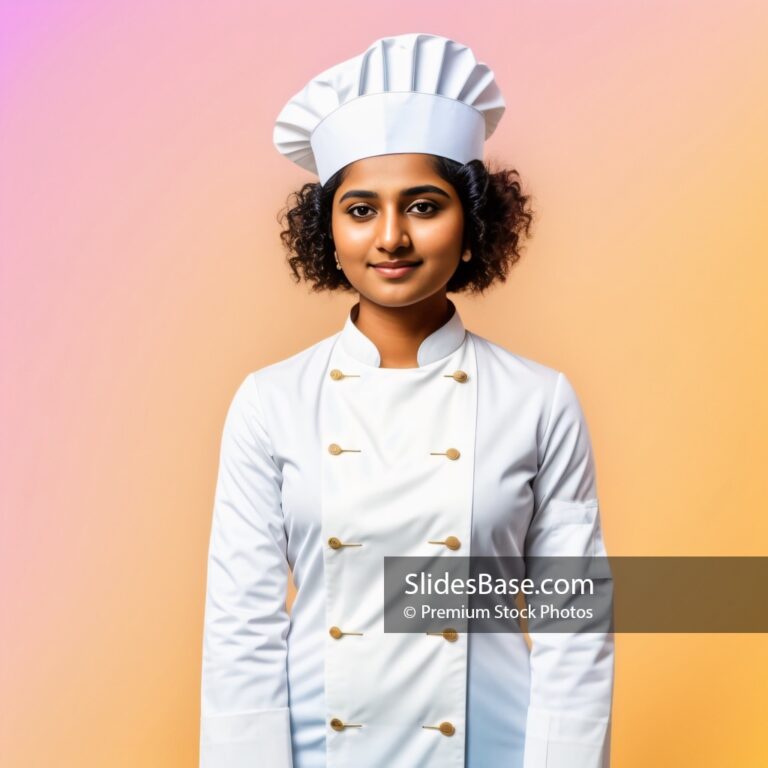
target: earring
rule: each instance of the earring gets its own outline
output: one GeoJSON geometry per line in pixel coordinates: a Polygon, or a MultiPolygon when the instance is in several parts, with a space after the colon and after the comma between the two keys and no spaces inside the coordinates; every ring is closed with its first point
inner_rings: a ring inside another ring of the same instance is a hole
{"type": "Polygon", "coordinates": [[[334,250],[334,255],[336,262],[336,268],[339,270],[343,269],[342,268],[340,263],[338,257],[336,250],[334,250]]]}
{"type": "Polygon", "coordinates": [[[472,254],[470,249],[466,249],[461,257],[464,262],[468,262],[471,258],[472,254]]]}

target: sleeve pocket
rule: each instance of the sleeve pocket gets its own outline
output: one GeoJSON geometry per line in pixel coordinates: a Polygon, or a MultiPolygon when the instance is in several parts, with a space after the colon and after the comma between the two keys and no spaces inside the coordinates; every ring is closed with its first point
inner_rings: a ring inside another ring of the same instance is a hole
{"type": "Polygon", "coordinates": [[[563,524],[593,524],[597,513],[598,503],[598,499],[592,499],[585,501],[571,501],[555,499],[551,499],[544,514],[548,517],[549,525],[553,527],[563,524]]]}
{"type": "Polygon", "coordinates": [[[528,555],[541,556],[581,556],[591,557],[598,553],[600,547],[596,540],[596,531],[598,527],[598,502],[597,497],[583,501],[551,499],[535,518],[529,531],[526,550],[528,555]]]}

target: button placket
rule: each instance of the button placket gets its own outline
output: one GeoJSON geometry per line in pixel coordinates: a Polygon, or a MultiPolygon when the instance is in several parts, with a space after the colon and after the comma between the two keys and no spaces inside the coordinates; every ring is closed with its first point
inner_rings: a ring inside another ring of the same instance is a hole
{"type": "MultiPolygon", "coordinates": [[[[447,721],[439,722],[436,724],[418,724],[418,719],[414,718],[409,718],[413,727],[417,728],[421,725],[422,729],[430,729],[439,731],[443,736],[452,737],[456,732],[456,728],[451,722],[447,721]]],[[[445,393],[445,390],[440,389],[437,380],[439,377],[450,378],[457,384],[464,384],[471,380],[472,376],[466,371],[462,370],[456,370],[448,374],[440,374],[436,372],[437,376],[430,376],[429,381],[441,391],[445,393]]],[[[423,460],[430,461],[430,456],[439,456],[444,457],[450,461],[456,461],[461,457],[461,453],[458,448],[451,446],[439,451],[434,451],[421,453],[425,448],[432,447],[428,445],[422,447],[420,452],[423,460]]],[[[435,632],[427,632],[426,635],[441,638],[445,642],[456,645],[460,639],[460,633],[455,629],[451,627],[447,627],[442,630],[435,632]]],[[[330,378],[341,386],[346,379],[353,378],[365,378],[359,374],[347,373],[341,368],[346,368],[345,361],[341,361],[341,366],[331,369],[330,374],[330,378]]],[[[461,546],[461,542],[459,538],[455,536],[445,536],[444,531],[439,531],[440,525],[435,533],[444,535],[443,540],[430,540],[430,544],[440,545],[454,551],[459,550],[461,546]]],[[[366,449],[360,449],[348,448],[337,443],[331,443],[328,447],[330,454],[334,456],[340,456],[345,452],[370,453],[369,444],[365,441],[361,441],[357,444],[366,444],[366,449]]],[[[333,626],[328,629],[330,637],[337,641],[343,640],[346,635],[356,636],[359,637],[365,634],[361,632],[346,632],[341,627],[333,626]]],[[[363,727],[363,724],[357,723],[345,723],[338,717],[334,717],[329,721],[332,728],[336,731],[340,732],[349,727],[363,727]]],[[[340,550],[345,547],[352,546],[362,546],[362,543],[352,542],[348,543],[339,541],[337,537],[330,537],[329,544],[332,549],[340,550]]],[[[357,385],[352,384],[352,389],[347,389],[343,391],[337,391],[337,395],[341,397],[342,402],[346,400],[348,396],[352,397],[357,395],[360,391],[357,385]]],[[[458,406],[458,401],[453,398],[459,397],[462,403],[464,399],[464,392],[458,393],[454,395],[442,395],[443,398],[450,397],[452,414],[458,406]]],[[[463,435],[463,416],[458,415],[460,420],[458,424],[459,432],[457,435],[463,435]]],[[[366,566],[364,561],[355,561],[355,572],[359,572],[357,566],[360,565],[365,569],[366,566]]],[[[344,464],[354,470],[354,467],[362,468],[363,465],[355,464],[344,464]]],[[[452,418],[445,425],[450,430],[454,419],[452,418]]],[[[346,421],[341,421],[337,418],[333,423],[337,424],[346,424],[346,421]]],[[[464,471],[457,466],[457,470],[461,472],[459,476],[464,476],[464,471]]],[[[387,446],[386,440],[381,446],[385,451],[387,446]]],[[[455,523],[461,522],[460,518],[451,519],[455,523]]],[[[338,487],[340,492],[344,484],[339,483],[338,487]]],[[[344,704],[343,699],[340,699],[337,704],[344,704]]],[[[375,439],[376,435],[370,435],[370,439],[375,439]]],[[[384,378],[382,384],[390,379],[384,378]]],[[[449,435],[442,435],[443,440],[449,435]]],[[[352,439],[355,440],[355,435],[352,433],[352,439]]],[[[413,458],[418,460],[418,456],[414,455],[413,458]]],[[[469,393],[472,394],[471,388],[468,388],[469,393]]],[[[424,395],[425,396],[429,390],[425,390],[424,395]]],[[[438,431],[436,431],[434,436],[438,436],[438,431]]],[[[376,640],[376,637],[368,639],[376,640]]],[[[339,465],[339,472],[341,469],[341,465],[339,465]]],[[[360,648],[365,646],[354,646],[360,648]]],[[[336,465],[329,465],[329,468],[336,465]]],[[[354,367],[350,366],[353,371],[354,367]]],[[[373,447],[376,448],[375,442],[373,447]]],[[[374,540],[378,541],[378,537],[374,540]]],[[[365,574],[365,570],[361,571],[365,574]]]]}
{"type": "MultiPolygon", "coordinates": [[[[454,735],[456,730],[452,723],[445,721],[436,726],[432,725],[422,725],[422,728],[429,729],[439,730],[442,735],[450,737],[454,735]]],[[[427,543],[442,545],[453,551],[458,550],[462,544],[457,536],[448,536],[443,541],[431,540],[427,543]]],[[[449,642],[453,643],[458,640],[458,632],[452,628],[447,628],[438,632],[426,632],[426,635],[435,636],[439,636],[449,642]]],[[[468,381],[469,377],[465,371],[458,370],[451,374],[444,374],[444,377],[450,378],[459,383],[464,383],[468,381]]],[[[457,460],[461,455],[458,449],[452,447],[443,452],[430,452],[430,455],[444,455],[450,460],[457,460]]]]}
{"type": "MultiPolygon", "coordinates": [[[[331,728],[338,732],[342,731],[347,728],[361,728],[363,724],[344,723],[340,718],[334,717],[329,722],[331,728]]],[[[363,543],[343,542],[336,537],[329,537],[328,542],[329,546],[336,551],[346,547],[361,547],[363,543]]],[[[338,626],[332,626],[329,630],[329,635],[335,640],[339,640],[345,636],[363,636],[362,632],[349,632],[341,630],[338,626]]],[[[338,382],[348,378],[360,378],[360,374],[346,373],[337,368],[333,368],[329,373],[331,379],[338,382]]],[[[354,453],[352,452],[361,453],[362,449],[357,449],[343,448],[336,443],[332,443],[328,446],[328,450],[331,455],[337,456],[347,452],[354,453]]]]}

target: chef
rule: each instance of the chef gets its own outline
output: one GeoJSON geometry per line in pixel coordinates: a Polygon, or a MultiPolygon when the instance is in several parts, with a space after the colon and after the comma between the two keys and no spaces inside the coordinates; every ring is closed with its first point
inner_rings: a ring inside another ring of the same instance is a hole
{"type": "MultiPolygon", "coordinates": [[[[380,39],[362,54],[321,73],[284,106],[274,129],[278,151],[319,177],[319,185],[336,185],[341,169],[354,169],[333,197],[349,192],[357,222],[333,228],[336,276],[362,288],[340,331],[299,353],[248,374],[234,394],[224,424],[208,557],[202,667],[200,768],[605,768],[609,766],[614,647],[611,633],[533,633],[531,650],[520,632],[469,633],[449,624],[430,632],[384,632],[384,557],[449,558],[552,555],[605,556],[589,432],[576,393],[565,374],[513,353],[466,329],[456,305],[442,293],[432,296],[446,312],[416,346],[413,366],[391,364],[398,344],[371,323],[375,301],[404,295],[427,278],[432,250],[417,250],[430,213],[410,202],[405,216],[381,200],[391,172],[410,173],[428,155],[464,164],[483,159],[483,146],[506,107],[491,70],[465,46],[440,36],[416,33],[380,39]],[[355,260],[368,235],[383,263],[355,260]],[[298,591],[289,616],[284,605],[290,567],[298,591]],[[411,255],[416,265],[387,265],[397,254],[411,255]],[[370,181],[362,197],[349,179],[370,181]]],[[[441,208],[441,228],[463,209],[455,190],[412,199],[441,208]]],[[[474,256],[470,247],[450,269],[458,274],[474,256]]],[[[458,248],[460,229],[440,247],[458,248]]]]}

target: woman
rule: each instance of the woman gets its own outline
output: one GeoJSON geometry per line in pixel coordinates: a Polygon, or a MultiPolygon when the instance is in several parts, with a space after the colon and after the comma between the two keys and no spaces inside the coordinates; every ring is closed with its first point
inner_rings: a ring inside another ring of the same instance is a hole
{"type": "Polygon", "coordinates": [[[490,173],[482,158],[483,143],[494,130],[505,107],[492,73],[467,47],[435,35],[411,34],[378,40],[366,52],[315,77],[281,112],[274,134],[279,151],[320,177],[296,194],[282,234],[293,273],[320,290],[348,290],[360,295],[340,332],[285,360],[248,374],[234,396],[224,426],[210,543],[202,673],[201,764],[204,768],[376,768],[489,767],[594,768],[608,766],[613,675],[612,634],[535,634],[531,652],[520,632],[383,632],[384,557],[397,555],[422,557],[604,555],[589,434],[576,394],[566,376],[467,331],[448,292],[483,293],[519,258],[519,239],[528,233],[533,215],[512,170],[490,173]],[[289,566],[298,592],[290,616],[284,607],[289,566]]]}

